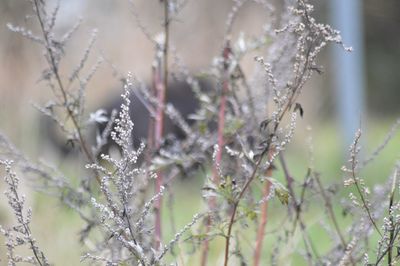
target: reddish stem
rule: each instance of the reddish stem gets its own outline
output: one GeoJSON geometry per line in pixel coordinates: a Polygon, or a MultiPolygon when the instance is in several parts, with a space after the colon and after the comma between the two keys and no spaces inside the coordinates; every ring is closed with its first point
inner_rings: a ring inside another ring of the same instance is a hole
{"type": "MultiPolygon", "coordinates": [[[[201,259],[201,266],[205,266],[207,265],[207,261],[209,248],[209,243],[208,236],[207,236],[210,231],[211,225],[211,218],[212,217],[208,216],[206,218],[206,234],[205,232],[206,238],[203,244],[203,249],[201,259]]],[[[215,200],[214,198],[210,198],[208,202],[209,206],[214,205],[215,205],[215,200]]]]}
{"type": "Polygon", "coordinates": [[[213,179],[214,183],[218,183],[219,181],[218,166],[220,165],[222,158],[222,153],[224,142],[224,131],[225,119],[226,99],[226,95],[229,89],[229,87],[228,80],[224,80],[223,84],[223,88],[221,97],[220,104],[218,119],[218,148],[215,160],[215,164],[213,170],[213,179]]]}
{"type": "MultiPolygon", "coordinates": [[[[268,216],[267,215],[268,205],[268,201],[266,200],[262,203],[261,208],[261,219],[258,227],[256,239],[256,246],[254,254],[254,264],[252,265],[256,266],[260,265],[260,261],[262,248],[268,216]]],[[[267,180],[264,187],[263,191],[262,198],[265,199],[267,198],[270,192],[270,189],[271,183],[267,180]]],[[[266,172],[266,176],[271,178],[272,174],[272,167],[269,167],[267,171],[266,172]]]]}
{"type": "MultiPolygon", "coordinates": [[[[150,142],[154,149],[159,150],[162,139],[163,134],[164,114],[163,110],[165,99],[165,86],[162,81],[161,74],[161,68],[159,63],[158,66],[154,71],[154,82],[155,92],[157,99],[157,105],[156,112],[155,123],[151,123],[153,127],[149,128],[149,134],[153,134],[152,138],[149,137],[150,142]]],[[[163,197],[159,196],[155,203],[155,248],[158,249],[160,245],[162,237],[161,224],[161,216],[162,198],[163,197]]],[[[161,171],[158,171],[156,180],[155,189],[156,194],[160,193],[161,187],[163,183],[163,175],[161,171]]]]}
{"type": "MultiPolygon", "coordinates": [[[[154,145],[156,150],[159,149],[161,144],[163,135],[164,119],[164,109],[166,94],[168,83],[168,60],[169,38],[169,0],[164,0],[164,30],[165,38],[164,42],[162,46],[162,50],[163,54],[161,60],[158,61],[157,67],[155,70],[154,80],[157,97],[157,102],[156,119],[154,127],[154,145]]],[[[160,195],[157,200],[155,204],[156,209],[155,212],[155,249],[158,250],[162,241],[161,220],[162,196],[160,195]]],[[[158,170],[155,188],[156,195],[160,193],[161,187],[163,184],[163,173],[158,170]]]]}
{"type": "MultiPolygon", "coordinates": [[[[212,174],[212,181],[216,186],[219,182],[219,176],[218,167],[220,166],[222,159],[222,153],[224,142],[225,144],[224,135],[225,120],[226,100],[227,102],[226,96],[229,91],[229,70],[228,72],[229,64],[229,59],[232,53],[229,42],[227,42],[223,51],[224,67],[223,76],[222,91],[220,99],[220,103],[218,117],[218,125],[217,138],[218,150],[216,151],[216,155],[213,169],[212,174]]],[[[209,246],[209,242],[208,238],[206,238],[203,245],[203,250],[201,260],[201,265],[203,266],[207,265],[207,261],[209,246]]],[[[216,202],[215,197],[211,196],[208,201],[208,206],[211,211],[215,210],[216,206],[216,202]]],[[[212,221],[209,215],[206,222],[206,236],[210,231],[212,221]]]]}

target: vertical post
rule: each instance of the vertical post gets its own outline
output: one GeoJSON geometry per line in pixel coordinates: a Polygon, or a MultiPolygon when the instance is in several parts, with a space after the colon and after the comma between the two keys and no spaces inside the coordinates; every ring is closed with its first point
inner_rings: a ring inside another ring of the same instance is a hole
{"type": "Polygon", "coordinates": [[[364,96],[365,80],[364,71],[363,26],[362,12],[363,10],[362,0],[330,0],[331,22],[332,26],[340,30],[344,43],[353,48],[352,52],[348,53],[339,47],[333,47],[331,53],[334,71],[333,75],[334,79],[334,84],[337,102],[337,110],[343,138],[346,146],[350,145],[353,139],[355,131],[359,128],[361,120],[365,121],[364,102],[364,96]]]}

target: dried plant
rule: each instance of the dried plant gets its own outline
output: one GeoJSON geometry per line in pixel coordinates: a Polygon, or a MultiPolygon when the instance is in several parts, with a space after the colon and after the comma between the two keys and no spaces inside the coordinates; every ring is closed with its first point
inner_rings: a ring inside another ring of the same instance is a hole
{"type": "Polygon", "coordinates": [[[31,0],[32,7],[40,33],[36,34],[30,29],[8,24],[9,29],[31,40],[43,49],[47,65],[40,78],[54,94],[45,105],[35,104],[36,109],[55,122],[64,133],[70,144],[76,146],[85,158],[84,162],[74,161],[70,167],[86,168],[81,176],[70,177],[47,162],[31,160],[16,148],[4,135],[0,134],[0,164],[5,166],[8,203],[16,217],[16,226],[0,230],[5,237],[9,265],[24,262],[41,265],[50,265],[30,231],[32,211],[24,211],[24,199],[18,192],[18,179],[11,167],[20,169],[23,175],[28,177],[36,189],[59,198],[61,202],[78,213],[85,225],[80,234],[80,242],[87,245],[82,248],[82,262],[97,265],[165,265],[170,262],[182,265],[192,256],[180,244],[192,247],[201,265],[215,263],[210,254],[218,252],[223,265],[267,265],[288,265],[297,254],[309,265],[380,265],[386,258],[389,265],[395,265],[400,258],[397,253],[400,228],[398,189],[400,168],[399,163],[387,182],[370,189],[360,171],[376,158],[395,134],[400,120],[395,124],[382,144],[364,160],[360,160],[360,130],[350,149],[349,165],[342,168],[345,174],[344,185],[326,184],[311,163],[303,168],[307,173],[303,180],[298,178],[285,158],[285,150],[293,138],[298,120],[304,116],[304,108],[298,99],[313,73],[322,74],[317,55],[330,43],[337,44],[350,51],[343,43],[338,31],[325,24],[317,22],[313,15],[313,6],[306,0],[284,0],[280,9],[267,0],[235,0],[226,20],[226,35],[221,42],[222,52],[214,58],[211,68],[198,76],[190,74],[176,51],[171,36],[172,26],[187,1],[161,0],[160,5],[164,11],[161,34],[153,38],[142,21],[135,4],[130,2],[138,26],[155,47],[155,62],[148,64],[153,67],[152,86],[148,87],[131,76],[120,75],[124,83],[120,110],[108,114],[102,109],[90,113],[87,109],[85,95],[91,79],[103,60],[100,56],[86,74],[88,59],[94,52],[97,31],[93,31],[78,63],[67,73],[59,67],[65,56],[66,45],[78,29],[81,20],[61,37],[54,31],[60,5],[50,11],[45,1],[31,0]],[[165,242],[161,230],[169,223],[162,217],[162,197],[167,193],[174,193],[176,177],[183,172],[187,176],[197,175],[205,169],[202,193],[206,207],[195,211],[193,218],[179,231],[172,222],[173,236],[169,242],[165,242]],[[235,22],[244,5],[250,3],[261,7],[270,18],[261,35],[251,38],[242,33],[234,39],[235,22]],[[199,107],[195,113],[187,114],[166,101],[174,79],[180,79],[192,89],[199,107]],[[137,147],[134,142],[135,127],[131,115],[131,101],[135,96],[143,103],[150,115],[147,139],[137,147]],[[320,238],[327,243],[328,248],[320,249],[309,229],[316,224],[309,218],[315,214],[315,204],[324,211],[318,225],[326,234],[320,238]],[[253,63],[258,69],[254,77],[246,77],[242,59],[253,51],[259,53],[253,63]],[[165,117],[182,130],[183,138],[165,135],[165,117]],[[283,218],[277,230],[267,230],[272,217],[283,218]],[[31,249],[32,255],[25,257],[16,255],[19,245],[31,249]],[[254,228],[254,245],[247,244],[249,236],[241,231],[254,228]],[[104,152],[103,148],[112,142],[118,147],[117,152],[104,152]],[[279,213],[268,207],[274,199],[281,203],[279,213]],[[339,209],[352,219],[346,224],[338,214],[339,209]],[[214,243],[223,243],[223,248],[213,252],[214,243]],[[265,241],[273,243],[272,248],[266,252],[265,241]],[[91,126],[98,129],[98,135],[91,134],[91,126]],[[275,178],[277,172],[282,172],[283,180],[275,178]],[[263,252],[270,256],[270,261],[266,261],[263,252]],[[346,199],[341,190],[350,196],[346,199]]]}
{"type": "Polygon", "coordinates": [[[15,265],[20,262],[43,266],[46,265],[50,265],[44,254],[40,249],[34,237],[30,228],[30,224],[32,219],[32,211],[30,208],[26,211],[24,210],[25,200],[25,196],[20,196],[18,191],[19,183],[19,179],[16,174],[12,169],[12,161],[0,161],[0,165],[4,166],[6,173],[4,180],[8,188],[5,192],[9,204],[16,218],[16,225],[6,229],[0,226],[0,232],[5,236],[8,260],[8,265],[15,265]],[[17,255],[17,249],[26,245],[32,252],[32,256],[23,257],[23,256],[17,255]]]}

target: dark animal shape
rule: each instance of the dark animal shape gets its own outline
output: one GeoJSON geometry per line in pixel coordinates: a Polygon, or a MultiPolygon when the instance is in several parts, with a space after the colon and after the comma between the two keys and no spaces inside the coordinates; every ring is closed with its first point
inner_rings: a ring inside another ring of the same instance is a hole
{"type": "MultiPolygon", "coordinates": [[[[169,83],[166,95],[166,104],[172,104],[186,122],[190,125],[194,122],[188,118],[188,115],[195,113],[199,106],[199,101],[193,91],[191,86],[186,81],[174,80],[169,83]]],[[[130,115],[134,124],[133,133],[133,142],[136,149],[142,141],[146,141],[148,134],[148,130],[150,119],[149,109],[154,108],[154,105],[149,104],[141,92],[137,91],[130,94],[130,115]]],[[[47,117],[41,120],[42,128],[46,130],[42,134],[50,144],[64,156],[74,154],[75,147],[63,137],[61,132],[57,132],[55,123],[47,117]]],[[[164,115],[164,124],[163,135],[172,137],[169,139],[183,139],[185,135],[182,129],[166,115],[164,115]]],[[[106,104],[99,105],[97,109],[104,109],[109,116],[113,110],[119,111],[122,103],[122,99],[120,95],[112,97],[106,104]]],[[[208,91],[212,89],[212,83],[205,79],[199,79],[199,84],[202,91],[208,91]]],[[[107,153],[113,142],[109,139],[108,143],[102,148],[101,153],[107,153]]],[[[89,130],[87,134],[89,137],[89,143],[95,141],[95,133],[89,133],[94,130],[89,130]]],[[[103,131],[106,123],[98,125],[97,135],[103,131]]]]}

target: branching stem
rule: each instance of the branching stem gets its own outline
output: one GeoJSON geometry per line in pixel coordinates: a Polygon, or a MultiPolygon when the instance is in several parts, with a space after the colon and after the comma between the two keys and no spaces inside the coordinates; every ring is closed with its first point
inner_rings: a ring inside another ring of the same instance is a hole
{"type": "MultiPolygon", "coordinates": [[[[52,71],[54,75],[59,88],[62,94],[63,100],[63,105],[65,108],[69,117],[70,117],[78,136],[78,140],[83,151],[90,163],[91,164],[96,163],[92,153],[89,148],[83,136],[82,131],[74,112],[70,107],[66,90],[61,80],[57,63],[55,57],[54,53],[51,48],[52,46],[49,36],[49,32],[46,30],[45,26],[44,21],[40,12],[40,7],[38,1],[40,0],[34,0],[34,4],[35,6],[36,12],[43,35],[45,40],[45,44],[48,56],[48,62],[52,71]]],[[[101,184],[101,180],[99,175],[96,170],[95,176],[98,183],[101,184]]]]}
{"type": "Polygon", "coordinates": [[[356,157],[358,144],[361,137],[361,133],[356,135],[356,138],[354,142],[352,150],[351,167],[351,176],[356,187],[357,191],[360,196],[361,201],[364,208],[367,213],[369,219],[372,224],[381,237],[383,237],[383,236],[371,214],[368,204],[367,200],[365,199],[363,191],[361,189],[358,178],[356,176],[356,157]]]}

